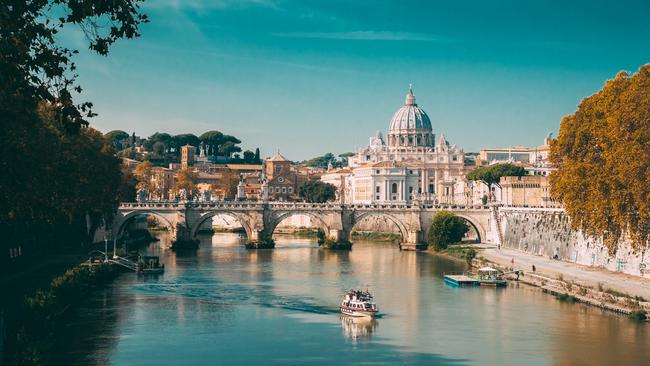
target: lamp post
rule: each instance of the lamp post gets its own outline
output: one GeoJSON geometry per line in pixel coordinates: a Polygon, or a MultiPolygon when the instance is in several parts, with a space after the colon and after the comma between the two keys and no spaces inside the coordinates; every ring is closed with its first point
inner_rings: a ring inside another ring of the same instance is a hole
{"type": "Polygon", "coordinates": [[[105,262],[109,261],[108,260],[107,253],[107,238],[108,237],[104,236],[105,248],[104,252],[105,256],[105,262]]]}
{"type": "Polygon", "coordinates": [[[113,259],[117,259],[116,250],[116,238],[114,238],[113,243],[113,259]]]}

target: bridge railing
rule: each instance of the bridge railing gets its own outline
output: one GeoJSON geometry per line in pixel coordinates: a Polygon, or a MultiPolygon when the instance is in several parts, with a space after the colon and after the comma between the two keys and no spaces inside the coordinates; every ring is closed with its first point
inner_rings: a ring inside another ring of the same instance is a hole
{"type": "Polygon", "coordinates": [[[262,210],[266,204],[269,208],[281,210],[285,209],[290,210],[338,210],[342,209],[357,210],[423,210],[487,210],[491,207],[487,205],[466,205],[425,203],[411,204],[372,203],[363,204],[316,203],[294,202],[271,202],[247,201],[231,201],[205,202],[189,201],[185,202],[167,201],[151,201],[149,202],[133,202],[120,204],[120,209],[173,209],[186,208],[209,209],[252,210],[262,210]]]}

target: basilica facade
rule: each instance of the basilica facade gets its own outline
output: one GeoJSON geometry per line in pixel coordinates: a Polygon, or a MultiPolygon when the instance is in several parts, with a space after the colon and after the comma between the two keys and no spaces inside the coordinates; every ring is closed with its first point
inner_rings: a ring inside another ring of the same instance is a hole
{"type": "Polygon", "coordinates": [[[405,204],[416,201],[424,203],[443,203],[453,201],[453,186],[456,181],[463,179],[466,172],[463,150],[447,142],[443,134],[436,139],[429,116],[417,104],[411,86],[409,88],[404,105],[396,111],[390,122],[386,138],[378,131],[369,141],[369,146],[360,149],[348,159],[348,167],[336,170],[332,169],[322,176],[321,180],[336,185],[338,200],[342,203],[364,204],[387,203],[405,204]]]}

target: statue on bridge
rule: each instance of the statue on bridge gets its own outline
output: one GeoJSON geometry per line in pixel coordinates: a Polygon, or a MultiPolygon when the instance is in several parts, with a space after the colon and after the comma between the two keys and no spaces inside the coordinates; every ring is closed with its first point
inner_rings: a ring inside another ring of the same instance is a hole
{"type": "Polygon", "coordinates": [[[148,192],[146,189],[142,188],[141,188],[137,190],[136,195],[136,201],[139,203],[143,203],[147,201],[148,199],[148,192]]]}

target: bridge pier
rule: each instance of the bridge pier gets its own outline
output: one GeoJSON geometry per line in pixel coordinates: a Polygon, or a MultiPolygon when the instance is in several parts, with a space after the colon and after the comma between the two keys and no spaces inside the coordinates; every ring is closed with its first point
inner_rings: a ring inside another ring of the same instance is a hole
{"type": "Polygon", "coordinates": [[[421,231],[409,231],[407,234],[405,239],[406,241],[400,244],[400,249],[403,250],[409,251],[422,250],[426,250],[428,246],[427,242],[420,241],[421,231]]]}
{"type": "Polygon", "coordinates": [[[198,248],[198,240],[193,238],[192,238],[190,230],[183,224],[177,223],[174,230],[172,231],[171,244],[172,249],[194,249],[198,248]]]}

